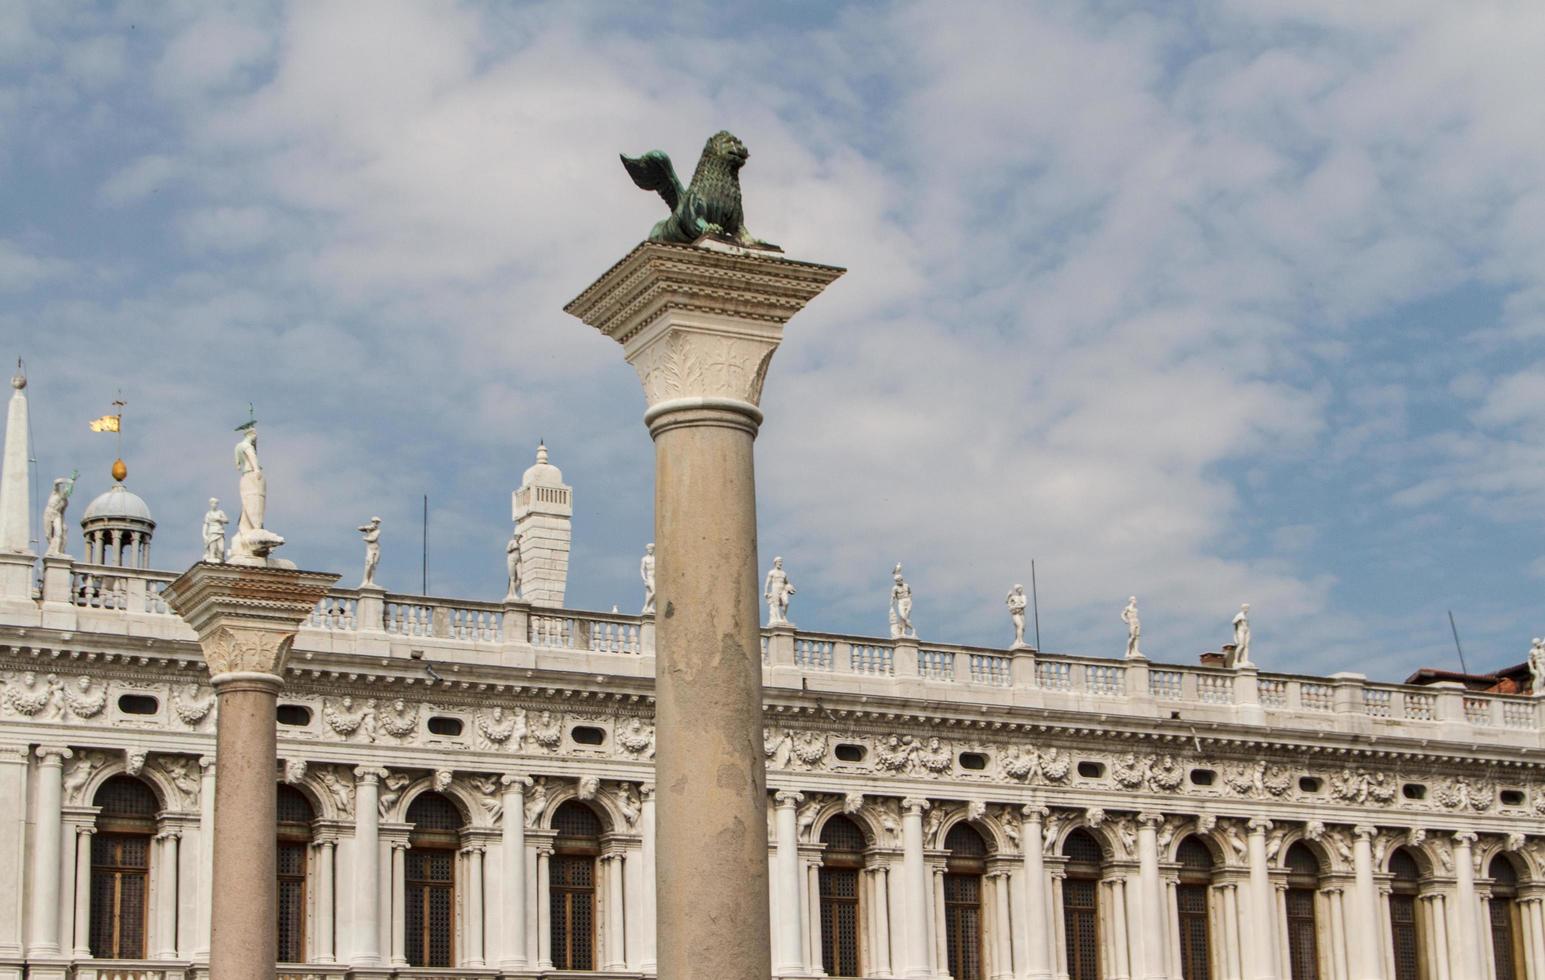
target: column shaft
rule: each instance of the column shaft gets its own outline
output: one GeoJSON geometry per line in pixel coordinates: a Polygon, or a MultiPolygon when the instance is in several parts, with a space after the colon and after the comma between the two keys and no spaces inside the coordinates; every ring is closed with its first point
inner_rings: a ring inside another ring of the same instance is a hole
{"type": "Polygon", "coordinates": [[[806,867],[806,876],[807,914],[803,920],[806,925],[811,953],[811,973],[824,977],[824,965],[822,953],[820,910],[819,864],[809,863],[806,867]]]}
{"type": "Polygon", "coordinates": [[[910,978],[928,977],[931,973],[928,951],[930,928],[927,911],[930,884],[925,861],[923,834],[923,811],[928,805],[925,800],[909,799],[903,801],[902,829],[904,886],[902,896],[906,911],[904,975],[910,978]]]}
{"type": "Polygon", "coordinates": [[[875,926],[874,935],[874,972],[876,976],[889,977],[892,973],[890,941],[890,926],[889,911],[891,907],[889,896],[889,869],[886,865],[873,868],[874,882],[873,914],[875,926]]]}
{"type": "Polygon", "coordinates": [[[465,965],[475,967],[484,965],[485,959],[483,922],[484,918],[484,848],[474,847],[468,850],[468,878],[467,927],[466,931],[468,948],[464,957],[465,965]]]}
{"type": "MultiPolygon", "coordinates": [[[[157,957],[170,959],[177,957],[176,926],[176,906],[178,870],[179,834],[172,832],[159,836],[159,880],[155,885],[157,897],[157,931],[160,950],[157,957]]],[[[275,924],[277,929],[277,906],[275,906],[275,924]]],[[[277,949],[277,934],[274,942],[277,949]]]]}
{"type": "Polygon", "coordinates": [[[1026,975],[1029,980],[1049,980],[1054,965],[1054,952],[1058,945],[1056,936],[1048,934],[1048,912],[1046,900],[1046,879],[1044,863],[1043,821],[1046,810],[1032,804],[1022,808],[1021,833],[1026,880],[1026,907],[1025,911],[1028,960],[1026,975]]]}
{"type": "Polygon", "coordinates": [[[608,856],[606,860],[607,882],[607,927],[609,970],[620,971],[626,969],[624,888],[625,855],[619,852],[608,856]]]}
{"type": "Polygon", "coordinates": [[[1157,837],[1157,826],[1163,817],[1153,814],[1141,814],[1137,836],[1140,894],[1139,903],[1140,947],[1142,951],[1141,974],[1144,980],[1162,980],[1166,975],[1162,884],[1160,876],[1157,837]]]}
{"type": "Polygon", "coordinates": [[[1355,934],[1358,938],[1349,945],[1355,950],[1352,980],[1383,980],[1384,929],[1380,925],[1379,896],[1375,886],[1371,840],[1377,830],[1372,827],[1360,826],[1354,829],[1353,854],[1356,898],[1355,934]]]}
{"type": "Polygon", "coordinates": [[[336,963],[334,877],[336,841],[324,840],[317,845],[316,892],[316,944],[310,956],[316,963],[336,963]]]}
{"type": "Polygon", "coordinates": [[[644,972],[655,972],[657,967],[656,944],[656,863],[655,858],[656,836],[656,787],[651,783],[643,786],[640,793],[642,812],[640,820],[642,873],[640,878],[644,883],[639,905],[643,910],[644,920],[639,931],[643,947],[641,967],[644,972]]]}
{"type": "Polygon", "coordinates": [[[77,830],[76,849],[74,923],[74,947],[73,954],[77,959],[90,956],[89,917],[90,910],[91,866],[92,843],[95,831],[94,827],[82,827],[77,830]]]}
{"type": "Polygon", "coordinates": [[[656,420],[657,658],[656,683],[658,822],[657,832],[658,972],[675,980],[763,980],[771,971],[762,721],[760,632],[752,430],[727,413],[678,411],[656,420]]]}
{"type": "Polygon", "coordinates": [[[59,956],[59,917],[62,820],[62,762],[71,756],[70,750],[63,747],[43,746],[36,749],[39,760],[35,817],[32,886],[32,928],[29,955],[50,957],[59,956]]]}
{"type": "Polygon", "coordinates": [[[995,936],[993,974],[1002,980],[1012,980],[1014,972],[1011,944],[1009,887],[1009,875],[1007,871],[1000,871],[991,878],[994,888],[995,909],[994,928],[995,936]]]}
{"type": "Polygon", "coordinates": [[[1480,977],[1487,975],[1480,953],[1480,937],[1481,925],[1476,916],[1479,905],[1475,885],[1475,872],[1472,846],[1476,839],[1475,833],[1461,832],[1453,835],[1456,882],[1457,965],[1459,974],[1480,977]]]}
{"type": "Polygon", "coordinates": [[[803,972],[798,893],[800,882],[796,806],[803,799],[802,794],[779,792],[776,797],[776,815],[777,915],[778,938],[775,969],[779,974],[797,974],[803,972]]]}
{"type": "Polygon", "coordinates": [[[946,974],[948,965],[947,946],[947,930],[944,891],[944,870],[936,867],[933,871],[933,941],[932,969],[935,974],[946,974]]]}
{"type": "Polygon", "coordinates": [[[1273,908],[1273,895],[1266,852],[1266,833],[1272,826],[1269,820],[1255,819],[1249,822],[1248,852],[1249,860],[1251,948],[1254,960],[1250,974],[1260,980],[1276,980],[1279,966],[1276,941],[1276,919],[1273,908]]]}
{"type": "Polygon", "coordinates": [[[553,967],[551,948],[551,905],[550,878],[550,849],[542,848],[537,851],[538,887],[538,969],[549,970],[553,967]]]}
{"type": "Polygon", "coordinates": [[[384,770],[371,768],[355,769],[357,782],[355,820],[354,861],[354,880],[355,949],[352,961],[356,966],[379,966],[381,962],[380,931],[380,895],[379,780],[384,770]]]}
{"type": "Polygon", "coordinates": [[[277,953],[276,832],[276,703],[279,679],[245,678],[217,681],[217,758],[212,885],[211,975],[226,980],[272,980],[277,953]]]}
{"type": "Polygon", "coordinates": [[[200,795],[199,848],[200,859],[197,882],[196,940],[194,958],[208,960],[212,920],[212,908],[214,837],[214,816],[216,789],[216,766],[214,758],[205,756],[198,759],[201,770],[200,795]]]}
{"type": "Polygon", "coordinates": [[[396,966],[407,966],[406,953],[405,919],[406,901],[405,870],[405,856],[408,845],[404,842],[392,842],[391,863],[391,883],[392,905],[390,913],[391,953],[391,965],[396,966]]]}
{"type": "Polygon", "coordinates": [[[503,940],[501,966],[510,969],[524,968],[528,963],[526,908],[527,890],[524,795],[528,776],[506,776],[502,813],[502,850],[504,882],[501,891],[504,899],[502,923],[503,940]]]}

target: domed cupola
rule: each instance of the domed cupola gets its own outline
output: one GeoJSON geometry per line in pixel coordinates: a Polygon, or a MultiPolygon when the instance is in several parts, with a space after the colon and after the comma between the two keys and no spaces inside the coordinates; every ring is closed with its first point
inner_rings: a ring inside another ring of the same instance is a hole
{"type": "Polygon", "coordinates": [[[94,499],[87,507],[80,522],[87,549],[86,563],[141,569],[148,568],[152,535],[156,524],[147,505],[143,499],[125,487],[122,481],[127,475],[120,462],[114,468],[115,483],[111,488],[94,499]]]}
{"type": "Polygon", "coordinates": [[[570,547],[573,506],[572,488],[564,483],[560,469],[549,462],[547,446],[538,444],[535,464],[525,470],[521,485],[513,494],[513,516],[520,549],[520,578],[524,600],[538,606],[561,607],[564,601],[570,547]]]}

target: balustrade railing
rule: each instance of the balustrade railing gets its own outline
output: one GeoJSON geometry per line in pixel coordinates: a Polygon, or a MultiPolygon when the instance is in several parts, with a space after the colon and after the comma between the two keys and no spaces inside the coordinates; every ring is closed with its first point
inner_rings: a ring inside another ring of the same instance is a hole
{"type": "MultiPolygon", "coordinates": [[[[1120,700],[1142,691],[1129,688],[1129,675],[1155,703],[1202,706],[1227,719],[1240,707],[1258,705],[1273,712],[1274,723],[1292,724],[1294,714],[1359,714],[1380,724],[1461,724],[1499,731],[1533,731],[1542,727],[1539,703],[1535,698],[1468,690],[1367,682],[1356,675],[1332,678],[1238,672],[1211,666],[1162,665],[1028,652],[1034,675],[1018,680],[1015,652],[938,644],[916,649],[916,677],[939,683],[1007,690],[1022,685],[1042,692],[1044,706],[1054,707],[1058,696],[1120,700]]],[[[334,634],[380,633],[417,640],[483,644],[525,643],[542,649],[622,656],[643,656],[646,620],[641,617],[406,595],[339,589],[321,599],[303,625],[308,630],[334,634]],[[507,621],[523,627],[523,635],[505,636],[507,621]]],[[[76,563],[44,600],[69,603],[78,610],[175,619],[162,596],[174,573],[76,563]]],[[[909,680],[897,674],[896,640],[792,631],[792,665],[802,671],[909,680]]],[[[776,646],[765,632],[760,639],[763,662],[789,663],[790,647],[776,646]]],[[[340,637],[331,649],[347,653],[349,642],[340,637]]]]}

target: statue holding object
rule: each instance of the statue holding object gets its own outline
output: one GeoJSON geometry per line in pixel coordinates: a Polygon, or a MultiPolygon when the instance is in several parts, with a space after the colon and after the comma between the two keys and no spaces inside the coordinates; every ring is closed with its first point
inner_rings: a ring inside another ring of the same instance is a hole
{"type": "Polygon", "coordinates": [[[45,505],[43,520],[47,556],[63,556],[65,552],[67,529],[64,518],[69,499],[73,493],[78,471],[74,471],[70,477],[62,477],[54,479],[52,489],[45,505]]]}

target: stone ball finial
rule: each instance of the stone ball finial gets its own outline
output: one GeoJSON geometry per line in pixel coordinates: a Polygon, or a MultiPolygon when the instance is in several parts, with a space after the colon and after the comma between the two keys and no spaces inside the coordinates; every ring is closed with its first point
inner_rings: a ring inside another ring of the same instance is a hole
{"type": "Polygon", "coordinates": [[[111,470],[111,474],[114,480],[121,483],[126,479],[127,473],[127,467],[124,461],[120,458],[114,460],[111,470]]]}
{"type": "Polygon", "coordinates": [[[27,386],[27,380],[19,362],[17,372],[11,379],[12,389],[21,390],[27,386]]]}

